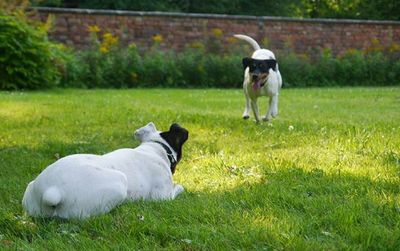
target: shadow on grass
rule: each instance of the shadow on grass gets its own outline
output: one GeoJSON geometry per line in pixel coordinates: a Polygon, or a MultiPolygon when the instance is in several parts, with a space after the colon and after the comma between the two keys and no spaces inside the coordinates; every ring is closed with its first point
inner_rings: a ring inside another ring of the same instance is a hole
{"type": "Polygon", "coordinates": [[[109,214],[91,218],[83,222],[41,219],[32,219],[23,215],[21,201],[26,184],[50,163],[56,160],[54,153],[60,153],[60,157],[76,153],[78,148],[84,152],[99,152],[100,148],[77,144],[65,144],[61,142],[50,142],[38,150],[22,146],[0,150],[2,169],[1,184],[3,205],[0,211],[0,229],[4,239],[9,240],[9,244],[0,241],[0,246],[10,246],[18,242],[33,244],[48,238],[76,238],[82,242],[95,239],[107,239],[109,248],[118,247],[120,241],[133,248],[146,248],[211,249],[300,249],[369,249],[378,250],[384,248],[398,250],[400,246],[400,205],[398,201],[400,190],[399,184],[391,181],[375,180],[362,176],[355,176],[345,173],[329,174],[320,169],[307,172],[300,168],[292,167],[273,172],[266,169],[260,182],[255,184],[245,183],[235,189],[215,192],[208,191],[198,192],[190,192],[190,186],[186,192],[173,201],[157,202],[138,201],[120,206],[109,214]]]}
{"type": "MultiPolygon", "coordinates": [[[[279,172],[266,174],[264,183],[242,185],[232,190],[213,193],[186,193],[173,204],[181,203],[180,211],[185,211],[186,224],[178,218],[168,224],[172,226],[177,223],[178,228],[189,229],[190,237],[196,239],[196,231],[190,232],[190,225],[209,226],[203,230],[206,237],[202,240],[203,248],[219,244],[219,247],[260,249],[265,248],[325,248],[329,249],[342,248],[380,249],[384,247],[391,249],[397,249],[400,244],[400,233],[398,229],[400,220],[399,211],[399,205],[396,199],[400,192],[399,184],[381,181],[374,181],[365,177],[358,177],[346,174],[329,175],[318,169],[311,172],[306,172],[298,168],[290,168],[279,172]],[[224,238],[230,241],[224,242],[224,238]]],[[[162,212],[167,216],[174,212],[162,212]]]]}

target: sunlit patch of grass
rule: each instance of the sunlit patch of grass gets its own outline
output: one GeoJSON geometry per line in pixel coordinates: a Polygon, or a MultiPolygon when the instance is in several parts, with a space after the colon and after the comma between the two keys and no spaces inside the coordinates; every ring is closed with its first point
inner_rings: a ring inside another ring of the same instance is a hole
{"type": "MultiPolygon", "coordinates": [[[[240,119],[245,100],[240,90],[180,90],[158,89],[116,90],[59,90],[43,92],[18,93],[0,92],[0,249],[137,249],[232,250],[293,249],[297,250],[346,249],[400,249],[400,88],[316,88],[312,89],[283,89],[280,98],[280,116],[272,122],[258,124],[240,119]],[[172,122],[178,122],[191,132],[174,179],[187,190],[174,201],[154,202],[140,201],[119,206],[109,214],[82,221],[65,221],[54,219],[33,219],[22,214],[21,200],[26,185],[48,165],[60,157],[76,153],[93,153],[102,154],[118,148],[138,146],[132,137],[134,130],[150,121],[154,121],[159,129],[166,130],[172,122]]],[[[260,111],[266,112],[266,99],[260,99],[260,111]]]]}

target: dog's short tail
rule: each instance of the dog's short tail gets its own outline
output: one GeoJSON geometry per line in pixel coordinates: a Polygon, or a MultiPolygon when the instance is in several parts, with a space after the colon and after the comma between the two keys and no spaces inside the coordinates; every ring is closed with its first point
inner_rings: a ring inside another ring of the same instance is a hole
{"type": "Polygon", "coordinates": [[[261,48],[257,42],[252,38],[246,35],[238,34],[236,34],[233,36],[239,39],[243,40],[247,42],[252,46],[254,50],[258,50],[261,49],[261,48]]]}
{"type": "Polygon", "coordinates": [[[45,189],[43,193],[40,193],[35,186],[35,180],[29,183],[24,195],[22,202],[24,208],[27,213],[32,216],[55,216],[59,206],[62,202],[62,194],[58,188],[54,186],[45,189]]]}
{"type": "Polygon", "coordinates": [[[47,206],[52,207],[54,207],[58,205],[61,201],[61,195],[59,189],[58,189],[54,186],[47,189],[46,190],[43,195],[42,199],[42,203],[47,206]]]}

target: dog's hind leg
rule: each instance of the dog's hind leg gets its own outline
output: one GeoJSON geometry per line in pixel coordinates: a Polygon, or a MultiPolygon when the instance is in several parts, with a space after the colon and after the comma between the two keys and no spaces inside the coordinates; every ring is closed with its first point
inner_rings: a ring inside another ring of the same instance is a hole
{"type": "Polygon", "coordinates": [[[175,199],[178,195],[184,191],[184,190],[183,186],[182,186],[178,184],[176,184],[175,186],[174,184],[173,194],[171,199],[175,199]]]}
{"type": "Polygon", "coordinates": [[[278,97],[279,96],[275,95],[269,98],[269,106],[266,115],[262,117],[263,121],[267,121],[271,119],[271,117],[276,117],[278,113],[278,97]]]}
{"type": "Polygon", "coordinates": [[[265,121],[269,121],[271,119],[272,107],[272,96],[271,98],[270,96],[269,101],[267,112],[266,115],[262,117],[262,120],[265,121]]]}
{"type": "Polygon", "coordinates": [[[272,99],[271,106],[271,116],[275,118],[278,114],[278,95],[276,95],[271,98],[272,99]]]}

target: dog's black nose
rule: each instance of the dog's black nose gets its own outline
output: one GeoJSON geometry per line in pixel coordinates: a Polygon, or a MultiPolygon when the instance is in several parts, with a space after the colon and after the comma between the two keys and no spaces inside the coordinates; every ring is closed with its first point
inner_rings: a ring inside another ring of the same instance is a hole
{"type": "Polygon", "coordinates": [[[258,75],[252,75],[252,79],[253,81],[258,80],[258,75]]]}

